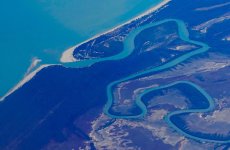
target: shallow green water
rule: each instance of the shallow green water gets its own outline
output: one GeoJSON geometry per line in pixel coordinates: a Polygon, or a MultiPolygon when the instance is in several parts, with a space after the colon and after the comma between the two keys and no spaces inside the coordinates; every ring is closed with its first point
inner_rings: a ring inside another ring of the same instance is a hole
{"type": "Polygon", "coordinates": [[[49,63],[58,63],[62,52],[66,49],[89,38],[94,35],[107,30],[120,24],[134,17],[157,4],[162,0],[150,0],[146,1],[140,0],[132,0],[131,4],[129,0],[118,0],[114,1],[102,0],[64,0],[66,1],[58,0],[51,0],[47,1],[39,0],[23,0],[21,1],[5,1],[0,4],[0,18],[1,22],[0,35],[0,53],[1,57],[0,70],[0,97],[22,79],[31,63],[32,58],[37,57],[42,60],[42,64],[49,63]]]}

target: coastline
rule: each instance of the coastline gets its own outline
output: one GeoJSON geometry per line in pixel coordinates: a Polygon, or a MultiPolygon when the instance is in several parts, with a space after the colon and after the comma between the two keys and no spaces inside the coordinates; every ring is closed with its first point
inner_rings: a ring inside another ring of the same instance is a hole
{"type": "Polygon", "coordinates": [[[81,45],[88,42],[93,39],[97,38],[101,36],[111,32],[123,26],[128,24],[149,14],[161,8],[170,2],[172,0],[163,0],[163,1],[159,3],[153,7],[149,9],[137,16],[117,26],[111,29],[107,30],[104,32],[97,34],[94,36],[74,46],[68,49],[63,52],[61,57],[60,60],[61,63],[69,63],[78,61],[73,57],[74,48],[75,49],[81,45]]]}
{"type": "Polygon", "coordinates": [[[73,55],[74,49],[78,47],[79,45],[80,44],[77,45],[72,47],[63,52],[61,58],[60,57],[60,62],[76,62],[76,58],[73,57],[73,55]]]}
{"type": "MultiPolygon", "coordinates": [[[[61,58],[60,57],[60,62],[64,64],[65,63],[69,63],[78,61],[73,57],[73,53],[74,49],[83,44],[91,40],[111,32],[123,26],[128,24],[149,14],[161,8],[171,1],[172,0],[163,0],[163,1],[159,3],[153,7],[145,11],[139,15],[127,21],[126,22],[114,27],[114,28],[107,30],[104,32],[97,34],[94,36],[76,45],[71,47],[63,52],[61,58]]],[[[5,94],[2,96],[0,96],[0,101],[2,101],[11,94],[17,90],[21,87],[26,83],[30,81],[37,73],[43,69],[52,65],[55,65],[53,64],[44,64],[40,66],[35,70],[28,74],[21,80],[11,89],[5,94]]],[[[57,63],[56,65],[58,65],[57,63]]]]}
{"type": "Polygon", "coordinates": [[[17,84],[10,90],[9,89],[9,93],[8,91],[4,96],[0,97],[0,101],[2,101],[8,96],[24,85],[26,83],[32,79],[37,73],[43,69],[52,65],[53,64],[44,64],[46,65],[42,65],[32,72],[27,75],[17,84]]]}

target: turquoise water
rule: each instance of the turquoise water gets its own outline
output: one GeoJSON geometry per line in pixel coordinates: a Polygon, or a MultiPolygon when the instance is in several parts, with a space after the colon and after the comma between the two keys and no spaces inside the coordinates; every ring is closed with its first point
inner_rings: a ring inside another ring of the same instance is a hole
{"type": "MultiPolygon", "coordinates": [[[[68,3],[60,1],[44,2],[46,1],[25,1],[21,2],[15,2],[13,6],[9,2],[5,2],[5,5],[1,5],[0,13],[2,14],[1,19],[3,22],[0,31],[0,45],[2,60],[1,58],[0,87],[0,94],[2,95],[21,79],[26,71],[31,62],[29,61],[35,56],[42,59],[43,63],[58,63],[61,52],[67,48],[90,37],[95,34],[106,30],[123,22],[133,17],[156,3],[156,1],[145,1],[137,0],[128,5],[128,0],[108,2],[109,1],[98,1],[86,0],[78,2],[74,1],[68,1],[68,3]]],[[[205,96],[210,105],[207,109],[193,109],[176,111],[169,114],[165,117],[166,122],[172,127],[180,133],[186,136],[197,140],[223,143],[227,143],[230,141],[221,141],[205,139],[190,135],[186,133],[173,124],[170,119],[171,116],[191,112],[205,112],[213,110],[214,104],[211,97],[200,87],[190,82],[184,81],[180,81],[144,91],[136,101],[136,104],[141,108],[142,112],[140,115],[134,116],[117,116],[109,113],[109,110],[113,102],[113,87],[122,82],[136,78],[146,74],[163,70],[172,67],[193,56],[207,51],[210,47],[203,43],[189,39],[189,34],[184,23],[182,21],[174,19],[169,19],[158,22],[149,24],[138,28],[131,32],[124,42],[124,50],[120,53],[111,57],[83,61],[78,63],[68,64],[67,65],[75,67],[83,67],[97,62],[109,60],[118,60],[129,56],[134,49],[134,38],[142,31],[147,28],[171,21],[176,22],[178,26],[178,31],[182,40],[201,46],[201,48],[186,54],[158,67],[155,67],[140,73],[134,74],[122,79],[115,81],[108,85],[107,90],[108,102],[105,107],[104,112],[112,118],[136,118],[144,116],[147,111],[146,107],[141,101],[141,97],[151,91],[166,88],[178,84],[187,84],[193,87],[205,96]]]]}
{"type": "MultiPolygon", "coordinates": [[[[185,113],[189,113],[208,112],[213,110],[214,108],[214,102],[212,99],[202,88],[195,84],[187,81],[180,81],[174,82],[170,84],[148,89],[142,92],[136,100],[136,105],[142,110],[141,114],[131,116],[131,115],[125,116],[127,115],[115,115],[110,113],[109,110],[112,106],[114,100],[113,93],[113,87],[119,84],[120,83],[137,78],[141,76],[149,73],[153,73],[159,71],[172,67],[182,62],[195,55],[205,52],[210,48],[207,44],[189,39],[189,34],[185,25],[184,22],[176,19],[167,19],[165,20],[154,23],[148,24],[144,26],[142,26],[136,29],[130,33],[124,42],[124,51],[120,54],[122,54],[120,58],[123,58],[128,56],[134,49],[134,39],[139,33],[145,29],[167,22],[173,21],[173,22],[177,23],[178,27],[178,32],[181,39],[188,42],[201,46],[202,47],[198,49],[187,53],[167,63],[157,67],[154,67],[145,71],[130,75],[126,77],[111,83],[107,86],[107,94],[108,100],[106,106],[105,104],[104,113],[107,114],[109,117],[114,118],[119,118],[123,119],[136,118],[142,117],[147,114],[147,109],[145,105],[141,100],[142,97],[149,92],[173,86],[179,84],[186,84],[196,89],[197,90],[205,97],[209,104],[209,108],[199,109],[192,109],[175,111],[170,113],[165,117],[165,121],[173,128],[178,132],[187,137],[201,141],[213,142],[222,143],[229,143],[230,141],[226,141],[212,140],[198,137],[188,134],[173,124],[170,119],[172,116],[185,113]]],[[[118,58],[112,58],[115,59],[120,59],[118,58]]]]}
{"type": "MultiPolygon", "coordinates": [[[[209,46],[206,44],[196,41],[189,39],[189,34],[185,25],[182,21],[174,19],[168,19],[154,23],[149,24],[140,27],[131,32],[124,42],[125,47],[124,50],[128,54],[132,53],[130,51],[134,50],[134,39],[139,33],[145,29],[167,22],[173,21],[173,22],[177,23],[178,27],[178,32],[181,39],[188,42],[198,45],[202,46],[202,47],[198,49],[187,53],[167,63],[160,66],[149,69],[143,72],[140,72],[136,74],[134,74],[113,82],[108,85],[107,90],[108,101],[105,107],[105,113],[109,115],[110,117],[115,118],[126,118],[139,117],[137,116],[119,116],[113,115],[109,113],[109,109],[112,105],[113,101],[112,88],[120,83],[139,77],[142,75],[149,73],[152,73],[169,68],[174,66],[178,64],[183,61],[184,61],[193,56],[197,54],[199,54],[205,52],[209,49],[209,46]]],[[[143,111],[143,113],[141,115],[141,116],[147,111],[142,103],[140,103],[140,107],[143,111]]]]}
{"type": "Polygon", "coordinates": [[[162,1],[163,0],[150,0],[146,1],[140,0],[132,0],[132,4],[129,0],[118,0],[114,1],[102,0],[94,1],[96,0],[65,0],[64,2],[61,0],[50,1],[34,0],[24,0],[20,1],[4,1],[0,6],[1,19],[0,38],[0,53],[1,57],[0,70],[0,96],[4,95],[6,92],[22,79],[31,63],[32,58],[36,57],[43,60],[41,63],[58,63],[62,52],[66,49],[76,44],[85,40],[98,33],[105,31],[126,21],[134,17],[162,1]]]}

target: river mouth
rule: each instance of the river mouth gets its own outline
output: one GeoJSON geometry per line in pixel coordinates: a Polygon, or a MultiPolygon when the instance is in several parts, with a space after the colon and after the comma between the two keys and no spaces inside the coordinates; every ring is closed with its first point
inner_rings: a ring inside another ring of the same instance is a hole
{"type": "Polygon", "coordinates": [[[162,0],[158,0],[154,2],[136,0],[132,3],[129,3],[128,0],[121,0],[108,2],[106,0],[99,3],[92,0],[88,0],[74,1],[70,0],[66,2],[60,1],[51,2],[51,1],[34,1],[26,2],[28,1],[15,2],[13,6],[10,2],[4,2],[0,10],[1,14],[6,14],[1,16],[2,22],[0,31],[1,33],[1,42],[0,46],[2,59],[0,65],[1,70],[0,73],[0,97],[4,96],[8,91],[13,90],[14,86],[27,75],[27,72],[34,62],[34,59],[38,59],[42,61],[35,66],[34,66],[33,70],[35,70],[44,64],[59,64],[61,55],[64,50],[78,43],[82,42],[95,35],[119,25],[127,21],[162,2],[162,0]],[[8,9],[13,9],[14,11],[8,11],[8,9]],[[95,20],[97,20],[97,24],[94,24],[95,20]],[[97,19],[101,17],[103,16],[103,19],[97,19]],[[112,11],[116,8],[116,12],[112,11]],[[19,15],[16,18],[15,14],[19,15]],[[83,14],[81,10],[85,11],[83,14]]]}

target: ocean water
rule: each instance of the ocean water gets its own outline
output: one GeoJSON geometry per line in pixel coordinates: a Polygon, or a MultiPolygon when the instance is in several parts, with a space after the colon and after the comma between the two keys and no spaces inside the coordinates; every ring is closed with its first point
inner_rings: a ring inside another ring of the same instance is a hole
{"type": "MultiPolygon", "coordinates": [[[[101,113],[108,99],[106,89],[116,81],[122,82],[136,78],[153,75],[162,71],[162,69],[169,71],[178,63],[188,63],[188,61],[196,61],[194,55],[203,52],[207,53],[207,44],[205,49],[198,49],[192,52],[188,52],[178,59],[178,57],[166,65],[162,64],[158,69],[149,68],[149,59],[144,59],[147,57],[142,57],[136,53],[118,61],[118,60],[107,61],[99,62],[89,67],[81,68],[65,68],[61,66],[54,66],[44,69],[40,72],[31,80],[21,88],[6,98],[6,100],[0,103],[0,126],[1,130],[0,135],[0,149],[6,148],[11,149],[34,150],[43,148],[50,144],[50,141],[56,141],[58,144],[66,141],[71,133],[75,134],[79,137],[88,142],[89,139],[82,128],[91,128],[86,117],[81,117],[90,110],[97,109],[99,113],[91,113],[90,118],[96,120],[101,113]],[[77,125],[73,127],[77,121],[82,122],[81,126],[77,125]],[[159,72],[153,73],[155,69],[159,72]]],[[[179,0],[173,2],[165,9],[152,18],[143,23],[142,25],[153,20],[157,22],[170,18],[178,19],[178,25],[181,32],[181,38],[187,42],[200,45],[196,41],[209,44],[208,38],[204,36],[204,40],[194,36],[194,32],[190,30],[192,26],[205,21],[212,15],[205,17],[192,10],[199,6],[191,0],[179,0]],[[186,29],[188,30],[190,40],[188,42],[186,29]],[[186,13],[182,12],[187,9],[186,13]]],[[[191,134],[195,140],[199,140],[202,144],[205,139],[197,139],[197,135],[191,134]]],[[[216,137],[210,134],[205,137],[207,139],[216,139],[216,137]]],[[[134,22],[133,25],[140,24],[143,18],[134,22]]],[[[155,60],[156,56],[151,53],[151,60],[155,60]]],[[[186,134],[181,132],[184,128],[179,124],[180,129],[179,133],[186,134]]],[[[79,146],[79,140],[76,140],[76,147],[79,146]]],[[[200,89],[196,87],[203,95],[207,97],[200,89]]],[[[207,3],[209,2],[200,0],[199,4],[202,2],[207,3]]],[[[177,119],[184,124],[180,118],[172,118],[177,119]]],[[[175,82],[167,86],[175,85],[175,82]]],[[[184,94],[192,94],[188,91],[184,94]]],[[[190,91],[191,86],[186,89],[190,91]]],[[[72,33],[75,30],[68,30],[72,33]]],[[[144,32],[137,32],[143,35],[144,32]]],[[[142,31],[140,27],[137,31],[142,31]]],[[[198,92],[194,94],[200,96],[198,92]]],[[[168,120],[168,125],[172,125],[168,120]]],[[[180,88],[185,90],[184,86],[180,88]]],[[[226,143],[226,139],[219,139],[225,141],[226,143]]],[[[206,83],[210,83],[208,79],[206,83]]],[[[161,147],[158,149],[166,149],[161,147]]],[[[107,124],[110,125],[112,121],[107,124]]],[[[178,80],[174,78],[173,80],[178,80]]]]}
{"type": "Polygon", "coordinates": [[[53,0],[48,1],[42,0],[25,0],[13,2],[5,1],[0,7],[1,18],[0,39],[0,53],[1,57],[0,70],[0,97],[6,93],[10,89],[24,77],[34,59],[41,59],[40,64],[53,63],[58,63],[62,52],[66,49],[89,38],[94,35],[100,33],[118,25],[134,17],[161,2],[163,0],[150,0],[146,1],[140,0],[132,0],[131,4],[129,0],[119,0],[113,1],[101,0],[97,1],[93,0],[67,0],[69,1],[53,0]]]}

